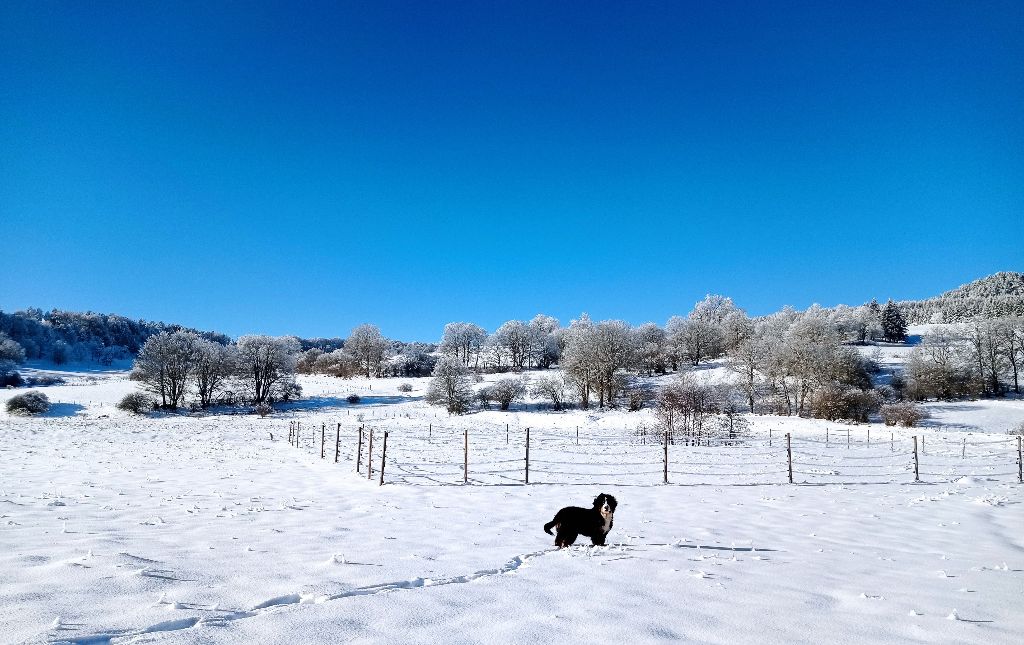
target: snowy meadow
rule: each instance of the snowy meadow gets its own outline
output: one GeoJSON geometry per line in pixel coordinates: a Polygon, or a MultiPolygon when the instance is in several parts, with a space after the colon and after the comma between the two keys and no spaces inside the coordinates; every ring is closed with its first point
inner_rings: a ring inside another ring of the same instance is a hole
{"type": "Polygon", "coordinates": [[[340,379],[300,376],[306,397],[265,418],[228,414],[131,416],[113,407],[135,385],[116,369],[101,373],[66,373],[68,384],[46,388],[55,404],[44,418],[0,417],[0,639],[4,642],[381,642],[499,642],[600,640],[734,642],[1015,642],[1024,627],[1017,603],[1024,589],[1024,516],[1014,447],[1005,429],[1024,418],[1020,401],[934,402],[926,427],[893,429],[878,424],[844,425],[811,419],[752,415],[742,437],[712,445],[669,445],[668,485],[663,484],[665,448],[649,411],[548,411],[529,404],[451,417],[422,401],[429,379],[340,379]],[[620,503],[607,546],[556,550],[541,527],[562,505],[587,505],[599,491],[616,495],[620,503]],[[530,484],[525,483],[525,428],[531,432],[530,484]],[[920,480],[914,484],[912,437],[919,437],[920,480]],[[791,439],[795,484],[788,484],[787,432],[791,439]],[[389,435],[383,487],[380,475],[384,431],[389,435]]]}

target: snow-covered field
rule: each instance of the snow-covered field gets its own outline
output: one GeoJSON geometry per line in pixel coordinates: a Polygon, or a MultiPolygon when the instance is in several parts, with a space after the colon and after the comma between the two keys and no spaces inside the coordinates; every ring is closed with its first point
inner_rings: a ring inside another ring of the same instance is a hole
{"type": "Polygon", "coordinates": [[[0,413],[0,641],[5,642],[596,642],[922,642],[1017,643],[1024,632],[1024,507],[1007,428],[1024,418],[1024,402],[1012,401],[933,404],[928,428],[895,431],[876,425],[846,426],[812,420],[754,417],[747,442],[712,448],[670,447],[672,485],[662,485],[663,448],[634,434],[654,424],[647,413],[519,410],[482,412],[452,419],[421,402],[426,380],[351,381],[303,377],[307,400],[267,419],[236,415],[130,417],[112,407],[134,384],[111,371],[73,377],[74,384],[44,389],[59,405],[44,419],[24,419],[0,413]],[[600,491],[616,495],[620,503],[608,546],[557,551],[541,527],[561,505],[585,504],[600,491]],[[385,487],[354,470],[358,426],[390,432],[385,487]],[[526,427],[532,431],[531,485],[519,483],[526,427]],[[913,484],[911,435],[921,436],[923,483],[913,484]],[[796,485],[788,485],[783,434],[793,433],[794,462],[796,485]],[[470,485],[461,485],[464,431],[470,434],[470,485]],[[288,444],[289,423],[303,422],[300,447],[288,444]],[[311,430],[328,425],[324,460],[311,430]],[[332,450],[339,422],[343,438],[337,465],[332,450]],[[353,391],[364,397],[357,407],[343,401],[353,391]],[[414,384],[411,394],[397,391],[403,381],[414,384]]]}

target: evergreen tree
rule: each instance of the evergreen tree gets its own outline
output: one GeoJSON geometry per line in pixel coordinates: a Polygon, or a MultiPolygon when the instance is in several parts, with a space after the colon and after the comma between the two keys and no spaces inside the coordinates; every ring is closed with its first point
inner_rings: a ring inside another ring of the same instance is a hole
{"type": "Polygon", "coordinates": [[[898,306],[890,299],[885,306],[881,313],[881,322],[883,334],[886,341],[891,342],[905,342],[907,335],[907,326],[904,318],[898,306]]]}

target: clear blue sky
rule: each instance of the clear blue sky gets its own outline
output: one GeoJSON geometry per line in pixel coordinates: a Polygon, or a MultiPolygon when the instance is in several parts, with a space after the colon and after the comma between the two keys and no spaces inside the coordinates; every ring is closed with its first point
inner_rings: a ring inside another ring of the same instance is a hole
{"type": "Polygon", "coordinates": [[[112,312],[240,334],[346,335],[355,324],[374,321],[391,338],[437,340],[445,321],[471,320],[492,330],[504,320],[545,312],[567,322],[581,312],[638,323],[686,313],[707,292],[727,294],[754,315],[793,306],[931,296],[992,272],[1024,268],[1024,2],[470,2],[464,3],[46,2],[0,2],[0,218],[3,230],[0,309],[34,306],[112,312]]]}

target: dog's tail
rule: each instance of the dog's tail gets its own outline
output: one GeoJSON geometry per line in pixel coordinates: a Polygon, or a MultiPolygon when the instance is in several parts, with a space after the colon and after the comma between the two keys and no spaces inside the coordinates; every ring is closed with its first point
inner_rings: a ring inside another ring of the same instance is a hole
{"type": "Polygon", "coordinates": [[[547,534],[552,535],[551,528],[555,526],[556,526],[557,522],[556,520],[552,520],[551,522],[545,524],[544,526],[544,530],[547,534]]]}

